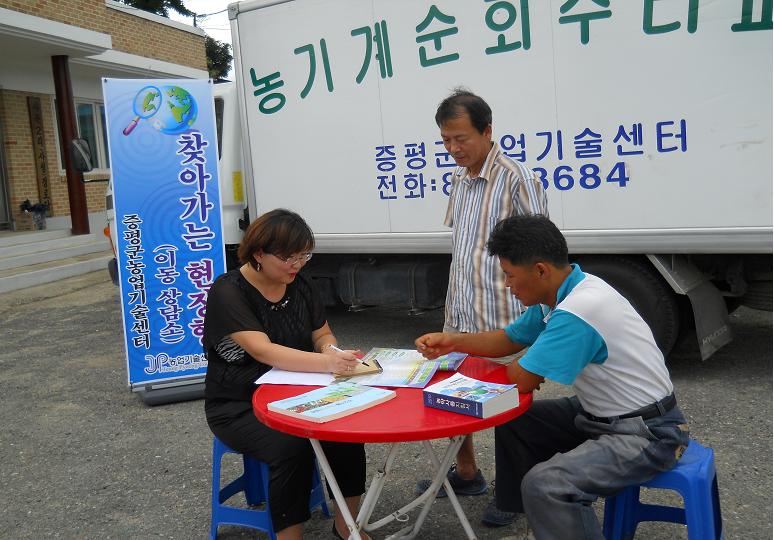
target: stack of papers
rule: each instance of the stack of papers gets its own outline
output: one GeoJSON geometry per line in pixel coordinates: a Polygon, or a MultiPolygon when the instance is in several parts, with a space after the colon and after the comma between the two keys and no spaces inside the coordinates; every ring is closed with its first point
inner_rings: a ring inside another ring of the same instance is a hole
{"type": "Polygon", "coordinates": [[[327,386],[334,382],[334,376],[330,373],[319,373],[290,371],[284,370],[274,367],[255,381],[256,385],[265,384],[307,385],[314,386],[327,386]]]}
{"type": "Polygon", "coordinates": [[[326,386],[339,381],[352,381],[362,385],[396,387],[424,388],[432,378],[437,370],[456,370],[467,356],[466,354],[453,352],[433,360],[427,360],[418,351],[411,349],[373,348],[361,359],[373,368],[380,368],[381,372],[371,374],[336,377],[329,373],[315,373],[290,371],[273,368],[254,382],[258,384],[276,384],[299,385],[326,386]]]}

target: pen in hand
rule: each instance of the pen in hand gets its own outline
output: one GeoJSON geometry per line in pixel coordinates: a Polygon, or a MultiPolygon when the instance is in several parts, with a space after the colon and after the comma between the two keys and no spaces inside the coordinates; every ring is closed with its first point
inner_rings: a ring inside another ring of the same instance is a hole
{"type": "MultiPolygon", "coordinates": [[[[330,344],[329,347],[333,350],[337,352],[345,352],[345,351],[337,347],[336,345],[330,344]]],[[[368,366],[370,366],[369,364],[361,359],[356,357],[356,360],[361,364],[368,366]]]]}

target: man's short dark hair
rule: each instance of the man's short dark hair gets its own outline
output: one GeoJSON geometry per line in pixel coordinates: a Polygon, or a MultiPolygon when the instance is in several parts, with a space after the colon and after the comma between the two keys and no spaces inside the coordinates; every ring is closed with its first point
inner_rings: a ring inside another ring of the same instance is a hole
{"type": "Polygon", "coordinates": [[[565,267],[569,264],[566,240],[554,223],[544,216],[538,215],[527,215],[510,217],[498,222],[491,234],[487,244],[489,254],[506,260],[515,266],[528,265],[540,262],[547,262],[559,268],[565,267]]]}
{"type": "Polygon", "coordinates": [[[487,126],[492,123],[492,112],[490,107],[482,98],[463,88],[456,88],[451,95],[444,99],[438,107],[435,117],[435,121],[439,128],[448,120],[459,117],[467,113],[473,126],[479,133],[483,133],[487,126]]]}

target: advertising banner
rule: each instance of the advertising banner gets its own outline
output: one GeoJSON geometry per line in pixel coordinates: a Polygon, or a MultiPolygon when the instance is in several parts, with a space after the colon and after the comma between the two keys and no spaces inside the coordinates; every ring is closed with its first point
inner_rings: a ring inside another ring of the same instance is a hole
{"type": "Polygon", "coordinates": [[[137,80],[104,78],[103,86],[113,186],[119,277],[129,385],[134,389],[155,382],[203,378],[207,364],[201,343],[208,290],[215,278],[226,270],[219,201],[217,142],[211,81],[203,80],[137,80]]]}

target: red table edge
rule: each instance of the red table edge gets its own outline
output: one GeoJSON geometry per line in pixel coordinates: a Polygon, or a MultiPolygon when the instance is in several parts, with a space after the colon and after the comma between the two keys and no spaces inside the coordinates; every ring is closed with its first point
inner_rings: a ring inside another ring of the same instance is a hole
{"type": "MultiPolygon", "coordinates": [[[[524,393],[519,393],[519,405],[502,413],[483,419],[449,411],[438,410],[439,413],[457,416],[465,416],[476,420],[475,429],[461,433],[459,429],[452,429],[448,425],[435,429],[431,428],[420,434],[408,437],[403,433],[390,434],[384,433],[368,437],[367,441],[360,437],[353,438],[350,434],[339,432],[331,433],[321,437],[317,431],[321,425],[336,422],[345,422],[347,418],[366,411],[360,411],[333,421],[324,423],[317,423],[280,414],[268,410],[266,403],[257,403],[257,389],[253,396],[253,410],[258,419],[267,426],[281,432],[305,438],[336,442],[363,443],[379,443],[412,442],[430,440],[477,432],[506,423],[520,415],[531,406],[533,398],[532,392],[524,393]]],[[[319,387],[309,387],[308,391],[319,387]]],[[[274,385],[278,386],[293,386],[291,385],[274,385]]]]}
{"type": "MultiPolygon", "coordinates": [[[[321,387],[317,386],[302,387],[294,385],[265,385],[256,389],[252,397],[253,412],[260,421],[270,428],[293,435],[313,439],[338,442],[381,443],[420,441],[436,439],[472,433],[506,423],[521,414],[532,405],[532,393],[519,393],[519,406],[484,419],[445,410],[426,407],[422,395],[423,388],[393,388],[400,394],[392,400],[338,419],[323,423],[312,422],[269,411],[267,407],[268,402],[290,397],[321,387]],[[429,414],[451,421],[442,421],[435,425],[431,421],[429,426],[418,431],[391,431],[373,432],[364,429],[361,415],[369,415],[383,407],[408,399],[406,392],[417,393],[416,406],[425,408],[429,414]],[[260,388],[265,388],[264,394],[269,393],[268,398],[259,399],[260,388]],[[346,424],[353,419],[357,419],[348,429],[346,424]],[[288,394],[288,390],[297,389],[293,392],[288,394]]],[[[488,359],[468,357],[458,369],[459,373],[484,381],[504,384],[508,383],[507,366],[488,359]]],[[[427,386],[453,375],[455,371],[438,371],[427,386]]]]}

